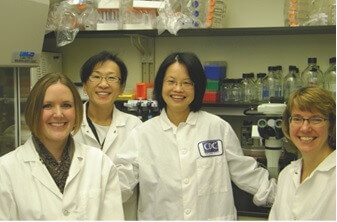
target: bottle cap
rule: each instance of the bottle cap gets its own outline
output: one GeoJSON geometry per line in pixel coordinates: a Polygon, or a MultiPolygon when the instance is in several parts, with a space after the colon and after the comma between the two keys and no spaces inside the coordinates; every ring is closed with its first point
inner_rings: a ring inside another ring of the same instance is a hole
{"type": "Polygon", "coordinates": [[[308,63],[317,63],[317,58],[313,57],[312,58],[308,58],[308,63]]]}
{"type": "Polygon", "coordinates": [[[336,57],[331,57],[329,60],[330,65],[331,64],[336,63],[336,57]]]}
{"type": "Polygon", "coordinates": [[[257,78],[264,78],[266,75],[266,73],[257,73],[257,78]]]}

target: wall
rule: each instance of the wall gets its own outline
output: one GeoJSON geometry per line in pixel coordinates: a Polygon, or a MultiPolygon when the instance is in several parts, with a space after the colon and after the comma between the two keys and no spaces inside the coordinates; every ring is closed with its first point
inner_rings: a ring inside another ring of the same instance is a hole
{"type": "MultiPolygon", "coordinates": [[[[267,72],[267,65],[282,65],[285,72],[289,65],[297,65],[302,71],[307,63],[307,58],[313,56],[318,58],[318,62],[322,70],[327,69],[329,57],[335,56],[336,42],[334,33],[326,35],[279,35],[257,36],[231,36],[209,37],[157,37],[155,40],[155,66],[157,69],[162,60],[170,53],[174,51],[188,51],[195,52],[200,58],[202,62],[214,60],[225,60],[228,64],[228,77],[233,78],[240,78],[243,72],[267,72]]],[[[72,43],[60,48],[56,48],[54,40],[46,39],[44,49],[47,51],[57,51],[63,53],[63,71],[75,82],[79,82],[79,71],[81,66],[86,59],[92,55],[104,49],[118,52],[121,58],[126,62],[129,72],[128,81],[126,87],[126,91],[131,91],[135,88],[135,84],[141,81],[141,54],[132,46],[129,37],[122,38],[78,38],[72,43]]],[[[226,23],[227,27],[272,27],[283,26],[283,0],[228,0],[228,9],[226,17],[226,23]]]]}

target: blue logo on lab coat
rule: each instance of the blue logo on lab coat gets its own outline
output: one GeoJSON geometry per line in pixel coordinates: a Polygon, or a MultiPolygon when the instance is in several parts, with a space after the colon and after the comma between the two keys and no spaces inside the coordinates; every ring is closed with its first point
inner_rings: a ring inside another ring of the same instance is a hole
{"type": "Polygon", "coordinates": [[[218,141],[214,140],[210,140],[212,141],[204,141],[203,140],[202,145],[204,149],[205,153],[209,153],[218,152],[218,141]]]}
{"type": "Polygon", "coordinates": [[[223,154],[223,148],[222,141],[218,139],[213,139],[215,140],[208,140],[199,142],[198,145],[199,152],[201,157],[208,157],[215,156],[219,156],[223,154]]]}

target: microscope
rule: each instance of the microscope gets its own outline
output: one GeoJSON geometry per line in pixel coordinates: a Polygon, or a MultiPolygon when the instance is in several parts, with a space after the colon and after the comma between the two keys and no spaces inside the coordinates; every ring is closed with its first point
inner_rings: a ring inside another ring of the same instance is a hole
{"type": "Polygon", "coordinates": [[[258,105],[257,111],[262,117],[257,121],[257,125],[252,126],[252,138],[256,138],[261,137],[264,141],[265,154],[267,162],[267,168],[272,178],[277,178],[279,171],[279,160],[282,153],[283,141],[282,141],[284,136],[282,130],[282,114],[286,107],[286,104],[279,102],[281,100],[276,100],[276,102],[271,99],[271,102],[269,103],[258,105]]]}

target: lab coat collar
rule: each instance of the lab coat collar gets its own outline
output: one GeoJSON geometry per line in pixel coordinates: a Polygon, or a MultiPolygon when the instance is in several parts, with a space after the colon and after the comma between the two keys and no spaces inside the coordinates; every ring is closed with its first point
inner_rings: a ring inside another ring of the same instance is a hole
{"type": "MultiPolygon", "coordinates": [[[[21,150],[22,152],[22,157],[24,162],[33,162],[32,169],[32,175],[36,178],[45,186],[50,190],[57,196],[62,199],[62,194],[59,190],[56,184],[53,180],[47,169],[40,160],[39,155],[36,150],[31,135],[30,137],[23,146],[21,150]]],[[[75,140],[75,150],[72,161],[67,180],[66,187],[70,182],[78,173],[82,167],[83,163],[83,159],[85,158],[85,152],[83,147],[79,145],[75,140]]]]}
{"type": "MultiPolygon", "coordinates": [[[[311,174],[309,177],[309,178],[313,176],[316,172],[321,171],[321,172],[328,171],[333,168],[336,167],[336,151],[333,151],[330,155],[325,158],[311,174]]],[[[302,166],[302,160],[303,160],[302,158],[295,161],[291,162],[291,164],[293,175],[293,180],[295,184],[299,185],[300,178],[301,174],[302,166]]]]}
{"type": "MultiPolygon", "coordinates": [[[[163,108],[160,115],[160,120],[163,131],[168,130],[172,128],[175,127],[174,125],[169,119],[166,112],[165,108],[163,108]]],[[[197,120],[198,118],[199,112],[193,112],[191,111],[188,116],[186,122],[186,124],[192,125],[196,125],[197,120]]]]}
{"type": "MultiPolygon", "coordinates": [[[[126,115],[124,115],[121,111],[117,109],[115,105],[114,106],[112,116],[112,120],[107,135],[110,135],[106,137],[102,151],[105,153],[111,148],[111,145],[114,141],[117,136],[117,135],[118,134],[114,133],[118,127],[123,127],[126,125],[127,119],[126,115]]],[[[86,129],[85,130],[84,133],[88,136],[93,140],[94,140],[98,143],[90,127],[86,117],[87,113],[86,105],[88,101],[84,103],[84,111],[83,115],[82,128],[86,129]]]]}
{"type": "Polygon", "coordinates": [[[36,150],[32,139],[32,135],[30,137],[23,146],[21,150],[22,152],[22,157],[24,162],[31,162],[30,166],[32,171],[32,176],[36,178],[42,184],[48,189],[56,195],[57,197],[62,198],[62,194],[59,190],[56,184],[50,174],[48,170],[45,166],[40,160],[39,155],[36,150]]]}
{"type": "MultiPolygon", "coordinates": [[[[75,150],[71,164],[68,177],[67,179],[66,186],[70,183],[71,180],[78,174],[81,169],[84,162],[85,154],[84,147],[80,145],[80,144],[73,140],[74,144],[75,150]]],[[[66,190],[66,187],[65,188],[66,190]]]]}
{"type": "MultiPolygon", "coordinates": [[[[121,111],[117,109],[115,105],[112,106],[114,106],[113,111],[112,117],[112,121],[110,126],[114,126],[113,125],[117,127],[125,126],[126,124],[126,117],[122,115],[122,113],[121,111]]],[[[88,102],[88,101],[83,104],[83,117],[82,126],[85,126],[90,128],[86,118],[87,112],[86,105],[88,102]]]]}

